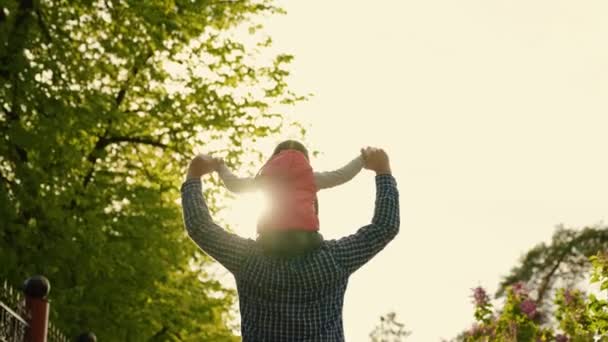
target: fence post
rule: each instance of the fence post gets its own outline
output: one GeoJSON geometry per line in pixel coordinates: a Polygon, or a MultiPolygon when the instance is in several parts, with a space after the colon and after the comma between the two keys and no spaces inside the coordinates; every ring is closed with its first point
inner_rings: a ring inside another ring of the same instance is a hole
{"type": "Polygon", "coordinates": [[[26,334],[26,342],[46,342],[47,338],[49,311],[48,295],[50,291],[50,284],[47,278],[38,274],[26,280],[24,286],[24,292],[26,296],[26,309],[28,313],[28,319],[29,327],[26,334]]]}
{"type": "Polygon", "coordinates": [[[87,332],[82,334],[77,337],[77,342],[95,342],[97,341],[96,336],[94,333],[90,332],[87,332]]]}

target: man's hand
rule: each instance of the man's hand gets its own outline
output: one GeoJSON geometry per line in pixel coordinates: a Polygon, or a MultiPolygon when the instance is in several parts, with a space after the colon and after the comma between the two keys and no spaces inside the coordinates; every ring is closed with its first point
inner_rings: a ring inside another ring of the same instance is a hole
{"type": "Polygon", "coordinates": [[[375,171],[377,175],[386,174],[391,174],[391,171],[388,154],[382,149],[369,147],[360,150],[364,160],[364,168],[375,171]]]}
{"type": "Polygon", "coordinates": [[[190,163],[187,174],[187,179],[197,179],[201,177],[206,174],[210,173],[216,170],[220,163],[218,158],[214,158],[208,155],[200,154],[193,158],[193,159],[190,163]]]}

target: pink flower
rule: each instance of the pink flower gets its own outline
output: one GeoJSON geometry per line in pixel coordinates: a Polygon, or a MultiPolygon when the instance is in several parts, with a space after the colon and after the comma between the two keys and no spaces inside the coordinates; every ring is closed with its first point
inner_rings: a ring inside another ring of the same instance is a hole
{"type": "Polygon", "coordinates": [[[527,297],[528,293],[524,283],[520,281],[512,285],[512,289],[515,295],[518,296],[527,297]]]}
{"type": "Polygon", "coordinates": [[[537,311],[536,303],[532,300],[531,299],[527,299],[522,302],[521,301],[520,307],[521,311],[526,314],[529,318],[533,318],[536,315],[537,311]]]}
{"type": "Polygon", "coordinates": [[[469,334],[472,335],[476,335],[482,332],[482,328],[481,326],[477,324],[473,324],[473,325],[469,331],[469,334]]]}
{"type": "Polygon", "coordinates": [[[486,305],[489,301],[489,298],[486,292],[483,288],[479,286],[479,287],[473,289],[473,295],[474,303],[478,306],[482,306],[486,305]]]}
{"type": "Polygon", "coordinates": [[[481,325],[481,324],[474,323],[470,329],[469,330],[468,334],[472,336],[475,336],[479,335],[483,336],[487,335],[494,334],[494,328],[490,326],[481,325]]]}
{"type": "Polygon", "coordinates": [[[564,291],[564,297],[565,303],[568,307],[569,306],[574,302],[575,297],[573,293],[574,292],[569,289],[568,289],[564,291]]]}

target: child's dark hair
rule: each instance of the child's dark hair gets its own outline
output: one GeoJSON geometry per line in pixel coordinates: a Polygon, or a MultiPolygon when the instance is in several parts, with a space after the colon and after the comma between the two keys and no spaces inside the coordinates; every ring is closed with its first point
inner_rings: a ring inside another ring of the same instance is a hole
{"type": "Polygon", "coordinates": [[[308,159],[309,159],[308,151],[304,145],[300,142],[295,140],[287,140],[278,144],[273,152],[272,157],[276,156],[278,154],[283,151],[288,150],[295,150],[300,152],[304,154],[307,160],[308,159]]]}

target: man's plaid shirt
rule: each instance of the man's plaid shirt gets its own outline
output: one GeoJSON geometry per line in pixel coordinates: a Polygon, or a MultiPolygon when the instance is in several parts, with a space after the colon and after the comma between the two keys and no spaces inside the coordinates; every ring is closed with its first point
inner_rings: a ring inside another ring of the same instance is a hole
{"type": "Polygon", "coordinates": [[[383,249],[398,233],[400,223],[398,195],[395,179],[390,175],[377,175],[376,180],[376,201],[372,223],[361,228],[354,234],[335,240],[323,241],[321,248],[304,256],[290,259],[279,259],[265,256],[254,240],[242,238],[226,231],[213,222],[202,194],[202,185],[199,179],[188,179],[182,186],[182,202],[186,229],[194,242],[205,252],[225,267],[235,276],[239,298],[243,341],[284,341],[288,342],[303,341],[344,341],[342,313],[345,292],[350,275],[383,249]]]}

